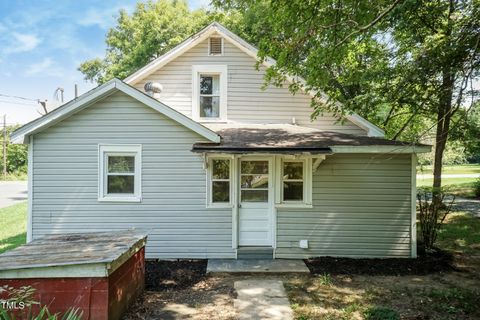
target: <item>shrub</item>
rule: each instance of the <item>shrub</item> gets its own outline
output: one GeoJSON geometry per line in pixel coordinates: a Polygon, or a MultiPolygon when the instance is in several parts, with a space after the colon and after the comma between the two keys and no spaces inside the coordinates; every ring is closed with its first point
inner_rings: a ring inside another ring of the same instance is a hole
{"type": "Polygon", "coordinates": [[[399,314],[395,310],[385,307],[371,307],[366,310],[365,310],[363,314],[366,320],[399,320],[400,318],[399,314]]]}
{"type": "Polygon", "coordinates": [[[480,178],[477,178],[473,184],[473,189],[475,197],[480,198],[480,178]]]}
{"type": "Polygon", "coordinates": [[[441,228],[444,221],[450,212],[456,196],[452,196],[450,203],[446,203],[445,199],[447,195],[444,191],[437,191],[434,193],[431,188],[422,188],[417,192],[417,196],[419,208],[419,217],[421,236],[426,250],[431,252],[434,248],[434,246],[438,233],[441,228]]]}

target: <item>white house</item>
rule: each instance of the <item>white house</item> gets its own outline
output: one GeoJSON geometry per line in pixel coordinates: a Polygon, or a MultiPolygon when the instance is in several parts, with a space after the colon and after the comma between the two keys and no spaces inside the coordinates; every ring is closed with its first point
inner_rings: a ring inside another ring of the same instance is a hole
{"type": "Polygon", "coordinates": [[[25,125],[11,135],[15,142],[29,144],[29,187],[28,240],[54,233],[118,230],[130,228],[146,228],[150,230],[147,252],[148,258],[240,258],[244,249],[266,252],[273,258],[303,258],[317,256],[383,257],[416,257],[415,177],[416,153],[430,151],[428,146],[407,144],[384,139],[382,130],[354,113],[340,123],[328,113],[311,122],[310,94],[306,93],[291,94],[286,86],[261,88],[266,67],[276,62],[268,60],[256,71],[256,49],[217,23],[213,23],[175,48],[122,81],[114,79],[69,102],[50,113],[25,125]]]}

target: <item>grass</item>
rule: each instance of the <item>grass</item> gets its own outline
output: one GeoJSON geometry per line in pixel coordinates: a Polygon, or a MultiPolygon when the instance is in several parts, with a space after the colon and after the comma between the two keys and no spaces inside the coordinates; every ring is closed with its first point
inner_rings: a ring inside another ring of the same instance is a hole
{"type": "MultiPolygon", "coordinates": [[[[442,174],[446,174],[476,174],[474,173],[480,174],[480,164],[463,164],[465,165],[461,165],[443,166],[442,174]]],[[[417,167],[417,173],[420,174],[432,174],[433,168],[432,166],[420,166],[422,167],[417,167]]]]}
{"type": "Polygon", "coordinates": [[[6,180],[2,173],[1,175],[0,173],[0,181],[26,181],[28,176],[27,177],[27,173],[21,172],[16,172],[12,173],[7,173],[6,178],[6,180]]]}
{"type": "Polygon", "coordinates": [[[472,270],[468,272],[452,272],[433,274],[422,276],[405,276],[333,275],[323,274],[315,277],[299,276],[288,279],[284,282],[296,319],[364,319],[368,320],[381,319],[480,319],[480,309],[478,305],[480,298],[479,280],[480,268],[480,220],[467,213],[456,212],[449,215],[439,234],[437,244],[440,248],[456,253],[459,257],[459,264],[472,270]]]}
{"type": "Polygon", "coordinates": [[[6,251],[14,248],[26,242],[26,224],[27,202],[23,202],[15,205],[0,209],[0,254],[6,251]]]}
{"type": "Polygon", "coordinates": [[[469,214],[461,212],[455,212],[447,216],[446,222],[440,230],[437,241],[437,245],[443,249],[451,251],[463,253],[465,254],[480,253],[480,219],[476,218],[469,214]]]}
{"type": "MultiPolygon", "coordinates": [[[[460,197],[469,198],[475,198],[474,189],[474,182],[479,178],[442,178],[442,184],[448,192],[460,197]]],[[[417,187],[431,187],[433,183],[433,179],[417,179],[417,187]]]]}
{"type": "MultiPolygon", "coordinates": [[[[477,178],[442,178],[442,186],[447,188],[449,192],[455,195],[460,197],[471,198],[475,198],[473,187],[474,182],[477,178]]],[[[480,174],[480,164],[465,164],[467,165],[445,166],[443,168],[443,174],[480,174]]],[[[417,178],[417,187],[431,187],[433,183],[433,178],[417,178]]],[[[432,174],[432,167],[430,166],[417,167],[417,174],[432,174]]]]}

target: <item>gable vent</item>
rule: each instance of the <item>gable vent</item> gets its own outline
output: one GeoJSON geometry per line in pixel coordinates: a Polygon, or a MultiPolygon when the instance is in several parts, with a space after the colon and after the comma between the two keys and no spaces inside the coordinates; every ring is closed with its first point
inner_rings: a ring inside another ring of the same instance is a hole
{"type": "Polygon", "coordinates": [[[210,37],[209,40],[209,55],[219,55],[223,54],[222,49],[222,41],[223,39],[219,37],[210,37]]]}

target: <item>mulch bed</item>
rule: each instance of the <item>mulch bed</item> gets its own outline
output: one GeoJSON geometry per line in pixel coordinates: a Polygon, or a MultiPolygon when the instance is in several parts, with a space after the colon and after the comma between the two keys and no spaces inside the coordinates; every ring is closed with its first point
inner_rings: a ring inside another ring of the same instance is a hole
{"type": "Polygon", "coordinates": [[[175,289],[183,289],[194,285],[202,280],[206,277],[207,260],[176,260],[172,261],[158,260],[146,260],[146,268],[145,281],[146,289],[152,291],[161,291],[175,289]]]}
{"type": "Polygon", "coordinates": [[[419,254],[416,259],[402,258],[391,258],[387,259],[373,258],[363,258],[357,259],[349,258],[323,257],[308,259],[304,260],[307,266],[312,274],[323,274],[325,273],[335,275],[345,274],[354,275],[370,275],[391,276],[414,275],[425,275],[438,272],[459,271],[453,264],[453,256],[449,253],[439,250],[432,253],[426,253],[419,249],[419,254]]]}

